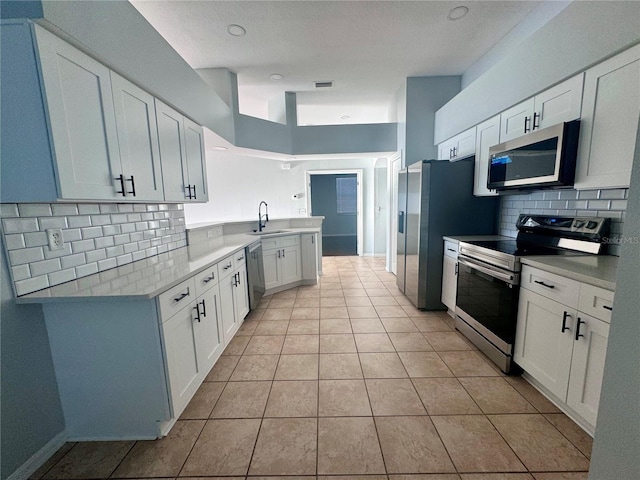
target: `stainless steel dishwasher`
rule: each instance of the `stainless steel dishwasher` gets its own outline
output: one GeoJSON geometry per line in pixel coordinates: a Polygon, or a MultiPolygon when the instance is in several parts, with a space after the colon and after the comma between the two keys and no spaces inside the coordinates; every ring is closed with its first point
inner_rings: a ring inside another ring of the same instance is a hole
{"type": "Polygon", "coordinates": [[[263,265],[261,241],[257,241],[250,245],[246,249],[248,275],[248,285],[250,310],[255,310],[265,291],[264,269],[263,265]]]}

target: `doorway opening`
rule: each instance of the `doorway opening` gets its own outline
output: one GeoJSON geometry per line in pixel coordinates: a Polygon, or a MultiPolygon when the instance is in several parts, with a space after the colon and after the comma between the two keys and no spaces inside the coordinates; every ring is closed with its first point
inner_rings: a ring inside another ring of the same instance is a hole
{"type": "Polygon", "coordinates": [[[361,171],[307,171],[308,196],[308,208],[312,216],[324,216],[322,231],[323,256],[339,256],[362,255],[362,213],[361,171]]]}

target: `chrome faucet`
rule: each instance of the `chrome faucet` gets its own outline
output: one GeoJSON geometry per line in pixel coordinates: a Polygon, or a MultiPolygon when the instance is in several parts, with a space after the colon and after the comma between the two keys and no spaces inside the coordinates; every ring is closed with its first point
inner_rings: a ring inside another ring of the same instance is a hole
{"type": "Polygon", "coordinates": [[[269,220],[268,213],[268,205],[265,201],[261,201],[259,205],[259,214],[258,231],[261,231],[260,232],[265,228],[266,224],[269,220]],[[265,214],[261,214],[261,210],[263,203],[265,207],[265,214]],[[264,225],[262,222],[263,216],[265,220],[264,225]]]}

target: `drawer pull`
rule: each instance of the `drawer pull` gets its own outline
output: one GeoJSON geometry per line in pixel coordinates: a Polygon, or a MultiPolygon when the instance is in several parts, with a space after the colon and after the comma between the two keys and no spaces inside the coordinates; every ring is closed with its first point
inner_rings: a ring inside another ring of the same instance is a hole
{"type": "Polygon", "coordinates": [[[448,251],[453,252],[454,252],[455,254],[456,250],[451,248],[447,248],[448,251]]]}
{"type": "Polygon", "coordinates": [[[563,315],[562,327],[561,332],[564,333],[566,329],[570,331],[570,328],[566,326],[566,322],[568,317],[570,317],[569,313],[565,311],[563,315]]]}
{"type": "Polygon", "coordinates": [[[185,298],[190,295],[189,288],[187,288],[185,292],[182,293],[179,297],[175,297],[174,299],[174,303],[177,303],[181,301],[185,298]]]}
{"type": "Polygon", "coordinates": [[[245,258],[244,255],[241,256],[236,259],[239,261],[245,260],[243,259],[245,258]]]}
{"type": "Polygon", "coordinates": [[[584,335],[580,333],[580,328],[581,324],[586,324],[586,322],[581,320],[578,316],[577,326],[576,329],[575,340],[577,341],[580,337],[584,337],[584,335]]]}
{"type": "Polygon", "coordinates": [[[603,308],[609,311],[611,311],[614,309],[611,306],[603,305],[603,308]]]}
{"type": "Polygon", "coordinates": [[[230,262],[225,266],[222,268],[225,270],[227,270],[232,267],[232,263],[230,262]]]}
{"type": "Polygon", "coordinates": [[[551,289],[554,289],[555,287],[554,285],[550,285],[543,282],[544,281],[539,281],[535,280],[534,283],[538,284],[551,289]]]}
{"type": "Polygon", "coordinates": [[[215,274],[213,274],[208,277],[202,280],[203,283],[206,284],[215,279],[215,274]]]}

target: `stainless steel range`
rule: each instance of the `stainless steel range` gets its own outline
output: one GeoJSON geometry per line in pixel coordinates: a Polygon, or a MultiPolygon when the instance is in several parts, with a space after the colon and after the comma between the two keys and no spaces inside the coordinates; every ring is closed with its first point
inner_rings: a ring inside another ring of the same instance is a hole
{"type": "Polygon", "coordinates": [[[609,231],[610,219],[597,217],[565,217],[521,214],[517,222],[518,234],[517,239],[459,242],[459,262],[456,307],[456,328],[468,338],[506,373],[510,372],[515,337],[521,266],[521,257],[537,255],[581,255],[602,253],[604,239],[609,231]]]}

